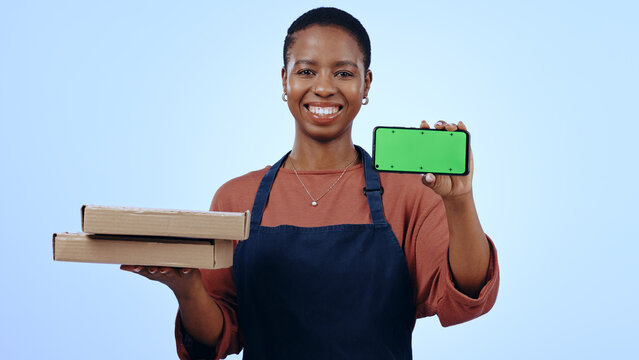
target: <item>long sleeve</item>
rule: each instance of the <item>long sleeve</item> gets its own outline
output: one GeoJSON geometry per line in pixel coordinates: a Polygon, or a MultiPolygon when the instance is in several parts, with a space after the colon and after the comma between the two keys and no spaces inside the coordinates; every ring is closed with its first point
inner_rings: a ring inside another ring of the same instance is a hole
{"type": "Polygon", "coordinates": [[[224,322],[221,337],[219,342],[215,348],[205,346],[199,343],[188,334],[185,333],[178,313],[175,330],[177,350],[180,359],[221,359],[232,353],[239,353],[241,349],[241,342],[236,312],[237,307],[235,289],[232,276],[232,267],[227,269],[211,270],[201,270],[203,283],[208,293],[216,302],[222,313],[224,322]]]}
{"type": "Polygon", "coordinates": [[[419,229],[414,242],[415,270],[417,317],[437,315],[442,325],[447,326],[458,324],[478,317],[488,312],[495,303],[499,285],[499,271],[496,250],[492,241],[488,238],[491,252],[489,266],[485,283],[477,299],[469,297],[458,290],[455,286],[450,268],[448,256],[448,229],[445,211],[442,201],[438,203],[421,217],[419,229]]]}
{"type": "MultiPolygon", "coordinates": [[[[177,351],[180,359],[218,359],[225,358],[228,354],[239,353],[242,348],[242,340],[237,317],[237,296],[231,268],[211,270],[201,269],[202,281],[207,292],[215,301],[222,313],[223,319],[223,325],[221,337],[215,348],[205,346],[199,343],[188,334],[184,332],[178,312],[175,329],[177,351]]],[[[253,198],[257,189],[257,184],[254,178],[249,187],[254,187],[256,191],[246,191],[247,185],[232,180],[221,187],[214,196],[209,211],[241,212],[251,208],[253,198]]],[[[258,175],[252,176],[259,179],[258,175]]]]}
{"type": "MultiPolygon", "coordinates": [[[[440,197],[422,184],[418,175],[387,173],[380,173],[384,193],[382,197],[386,217],[405,253],[409,272],[414,287],[416,318],[437,315],[444,327],[470,320],[488,312],[495,303],[499,285],[499,271],[495,247],[490,239],[491,257],[486,282],[477,299],[473,299],[456,290],[448,261],[448,228],[444,206],[440,197]]],[[[307,212],[308,198],[294,172],[286,169],[281,169],[271,191],[267,208],[261,222],[262,226],[277,226],[282,224],[311,227],[339,224],[365,224],[371,221],[367,200],[362,191],[364,180],[360,165],[348,169],[337,188],[332,190],[331,195],[322,199],[322,206],[316,209],[316,216],[309,217],[307,212]]],[[[202,280],[207,291],[215,300],[222,312],[224,321],[221,340],[215,348],[201,348],[182,332],[180,323],[176,321],[176,342],[181,359],[201,358],[210,359],[224,358],[227,354],[240,352],[243,345],[242,333],[238,326],[236,291],[231,269],[202,271],[202,280]],[[194,352],[189,358],[189,350],[194,352]]],[[[251,208],[260,181],[267,169],[263,169],[229,181],[220,188],[213,199],[211,210],[241,212],[251,208]]],[[[320,188],[334,180],[340,171],[312,172],[303,175],[308,186],[320,188]]]]}

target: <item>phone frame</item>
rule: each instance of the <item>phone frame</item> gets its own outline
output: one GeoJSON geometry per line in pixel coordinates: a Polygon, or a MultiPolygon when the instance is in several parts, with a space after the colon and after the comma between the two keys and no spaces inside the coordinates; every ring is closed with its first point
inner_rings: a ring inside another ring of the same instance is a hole
{"type": "Polygon", "coordinates": [[[376,126],[373,130],[373,140],[372,155],[373,161],[372,165],[375,170],[379,172],[409,173],[425,174],[426,173],[439,174],[455,176],[464,176],[469,174],[470,170],[469,166],[470,156],[470,134],[465,130],[459,129],[454,132],[464,132],[466,135],[466,140],[465,147],[466,145],[465,158],[465,169],[464,173],[429,172],[420,171],[390,170],[384,169],[380,170],[376,168],[375,164],[377,132],[378,129],[398,129],[402,130],[425,131],[440,131],[444,132],[449,131],[444,129],[421,128],[409,127],[387,126],[376,126]]]}

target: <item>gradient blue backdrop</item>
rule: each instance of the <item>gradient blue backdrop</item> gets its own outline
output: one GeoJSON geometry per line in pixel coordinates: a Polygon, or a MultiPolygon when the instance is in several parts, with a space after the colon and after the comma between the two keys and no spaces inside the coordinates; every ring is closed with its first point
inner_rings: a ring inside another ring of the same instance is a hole
{"type": "Polygon", "coordinates": [[[276,161],[293,143],[293,120],[281,99],[281,48],[286,29],[297,16],[310,8],[327,4],[344,8],[362,21],[372,37],[372,86],[369,103],[357,116],[353,134],[355,141],[370,150],[372,128],[377,125],[417,126],[421,120],[464,121],[470,129],[475,157],[474,194],[484,229],[493,237],[499,252],[502,281],[497,305],[485,317],[460,325],[443,329],[436,318],[418,320],[413,336],[415,359],[578,359],[628,358],[637,353],[637,200],[636,160],[639,8],[636,1],[450,1],[334,2],[275,1],[262,3],[203,1],[0,1],[0,79],[1,221],[2,357],[9,359],[175,359],[173,324],[177,304],[169,288],[109,265],[52,262],[51,233],[80,230],[80,205],[94,204],[206,210],[216,189],[227,180],[276,161]]]}

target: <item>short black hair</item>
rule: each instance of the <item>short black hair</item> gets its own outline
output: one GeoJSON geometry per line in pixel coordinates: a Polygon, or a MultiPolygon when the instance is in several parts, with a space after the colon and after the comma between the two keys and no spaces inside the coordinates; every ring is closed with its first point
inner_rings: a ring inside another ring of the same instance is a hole
{"type": "Polygon", "coordinates": [[[284,67],[286,67],[288,62],[288,52],[294,41],[293,35],[298,31],[305,29],[313,25],[336,26],[341,27],[352,35],[356,40],[364,56],[364,64],[365,70],[368,70],[371,62],[371,48],[369,36],[362,24],[354,17],[350,14],[342,10],[331,7],[321,7],[308,11],[295,20],[288,29],[284,44],[283,53],[284,67]]]}

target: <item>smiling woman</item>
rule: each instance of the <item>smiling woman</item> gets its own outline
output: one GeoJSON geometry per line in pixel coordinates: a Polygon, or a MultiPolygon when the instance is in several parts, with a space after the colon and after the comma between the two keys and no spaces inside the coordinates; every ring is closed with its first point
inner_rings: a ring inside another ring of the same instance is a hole
{"type": "MultiPolygon", "coordinates": [[[[229,181],[218,190],[210,206],[213,211],[241,211],[252,209],[250,238],[235,245],[233,268],[214,270],[181,269],[128,266],[122,268],[165,283],[174,291],[179,303],[175,332],[180,358],[221,358],[244,349],[245,359],[411,359],[412,329],[417,318],[437,315],[444,326],[461,323],[486,313],[495,303],[499,280],[496,251],[480,226],[472,194],[472,156],[469,175],[463,176],[426,175],[422,177],[408,174],[378,173],[372,168],[370,156],[352,142],[351,131],[354,120],[363,104],[367,104],[373,74],[370,70],[370,42],[363,26],[349,14],[335,8],[318,8],[305,13],[290,26],[285,42],[282,74],[283,96],[295,121],[295,137],[291,151],[273,165],[229,181]]],[[[466,130],[465,125],[439,122],[434,127],[444,131],[466,130]]]]}
{"type": "MultiPolygon", "coordinates": [[[[284,92],[287,96],[289,109],[296,121],[296,140],[291,157],[297,161],[307,143],[320,142],[330,142],[341,137],[349,139],[353,120],[361,108],[363,98],[367,97],[372,79],[372,72],[365,67],[363,54],[359,47],[356,38],[338,26],[313,25],[295,33],[292,45],[287,52],[287,62],[282,71],[284,92]]],[[[341,164],[326,164],[330,168],[337,167],[341,164]]],[[[352,149],[352,144],[346,144],[352,149]]]]}

